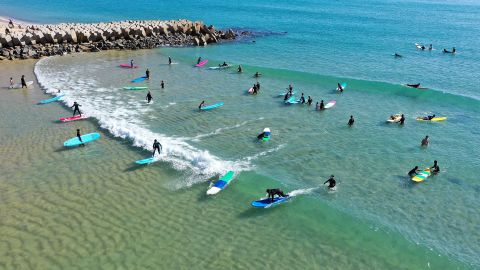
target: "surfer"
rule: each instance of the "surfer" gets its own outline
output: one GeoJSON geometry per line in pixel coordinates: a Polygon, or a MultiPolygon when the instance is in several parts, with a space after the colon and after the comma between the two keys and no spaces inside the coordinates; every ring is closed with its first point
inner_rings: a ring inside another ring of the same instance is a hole
{"type": "Polygon", "coordinates": [[[343,92],[344,89],[343,88],[340,84],[341,83],[337,83],[337,91],[343,92]]]}
{"type": "Polygon", "coordinates": [[[414,177],[417,173],[418,169],[418,166],[415,166],[413,169],[408,172],[408,174],[410,177],[414,177]]]}
{"type": "Polygon", "coordinates": [[[421,118],[424,120],[430,121],[434,118],[435,118],[436,115],[434,114],[432,115],[431,115],[421,118]]]}
{"type": "Polygon", "coordinates": [[[402,113],[399,123],[400,121],[400,125],[403,125],[405,121],[404,113],[403,115],[402,113]]]}
{"type": "Polygon", "coordinates": [[[258,136],[257,134],[257,139],[260,140],[261,140],[266,137],[270,135],[270,131],[265,131],[266,130],[262,131],[258,136]]]}
{"type": "Polygon", "coordinates": [[[156,140],[158,139],[155,139],[153,145],[153,152],[152,157],[154,157],[156,151],[158,151],[159,156],[160,155],[162,147],[162,145],[156,140]]]}
{"type": "Polygon", "coordinates": [[[351,127],[354,123],[355,119],[354,121],[353,115],[351,115],[349,121],[348,122],[348,126],[351,127]]]}
{"type": "Polygon", "coordinates": [[[324,102],[322,99],[319,106],[319,110],[324,110],[325,109],[324,102]]]}
{"type": "Polygon", "coordinates": [[[427,135],[421,142],[421,146],[428,146],[429,142],[429,136],[427,135]]]}
{"type": "Polygon", "coordinates": [[[266,191],[268,195],[268,197],[273,203],[275,195],[278,195],[280,197],[286,197],[289,195],[283,194],[285,193],[281,190],[277,188],[273,189],[267,189],[266,191]]]}
{"type": "Polygon", "coordinates": [[[317,101],[316,103],[315,110],[319,111],[320,109],[319,102],[317,101]]]}
{"type": "Polygon", "coordinates": [[[261,90],[260,89],[260,84],[258,81],[256,84],[257,91],[261,90]]]}
{"type": "Polygon", "coordinates": [[[431,51],[432,49],[433,51],[433,46],[434,45],[430,44],[428,49],[431,51]]]}
{"type": "Polygon", "coordinates": [[[205,105],[205,101],[202,101],[198,107],[201,111],[201,108],[205,105]]]}
{"type": "Polygon", "coordinates": [[[327,182],[329,184],[328,187],[330,189],[334,189],[336,185],[336,181],[334,177],[334,175],[331,175],[329,179],[323,183],[324,186],[327,182]]]}
{"type": "Polygon", "coordinates": [[[252,94],[257,94],[258,92],[258,90],[256,84],[254,84],[252,88],[253,90],[252,94]]]}
{"type": "Polygon", "coordinates": [[[222,65],[220,66],[225,67],[229,65],[224,61],[222,65]]]}
{"type": "Polygon", "coordinates": [[[134,68],[134,62],[133,58],[130,62],[130,67],[133,68],[134,68]]]}
{"type": "Polygon", "coordinates": [[[150,72],[148,68],[147,68],[146,72],[146,76],[145,76],[148,81],[150,78],[150,72]]]}
{"type": "Polygon", "coordinates": [[[163,80],[161,80],[161,87],[163,90],[165,85],[163,80]]]}
{"type": "Polygon", "coordinates": [[[10,87],[8,88],[13,88],[14,84],[13,78],[11,76],[10,79],[10,87]]]}
{"type": "Polygon", "coordinates": [[[72,108],[74,108],[73,115],[74,117],[77,111],[78,112],[81,118],[81,112],[79,108],[81,105],[79,104],[75,101],[71,107],[72,108]]]}
{"type": "Polygon", "coordinates": [[[28,88],[26,84],[25,77],[25,75],[22,75],[21,80],[21,88],[28,88]]]}
{"type": "Polygon", "coordinates": [[[150,91],[149,90],[146,96],[147,103],[150,103],[153,98],[150,91]]]}
{"type": "Polygon", "coordinates": [[[293,87],[290,83],[288,87],[289,88],[287,88],[289,92],[292,92],[293,91],[293,87]]]}
{"type": "Polygon", "coordinates": [[[172,60],[170,56],[168,56],[168,64],[171,65],[172,64],[172,60]]]}
{"type": "Polygon", "coordinates": [[[430,167],[431,173],[436,174],[440,172],[440,169],[437,163],[437,160],[434,160],[434,163],[432,167],[430,167]]]}
{"type": "Polygon", "coordinates": [[[200,56],[197,60],[197,64],[200,64],[201,60],[201,58],[200,56]]]}
{"type": "Polygon", "coordinates": [[[238,74],[239,73],[242,73],[243,71],[241,65],[239,65],[237,69],[238,74]]]}
{"type": "Polygon", "coordinates": [[[82,144],[80,145],[84,146],[83,141],[81,137],[80,129],[77,129],[77,137],[82,144]]]}
{"type": "Polygon", "coordinates": [[[452,51],[449,51],[445,49],[443,49],[443,53],[450,53],[455,54],[456,52],[456,48],[454,47],[453,46],[452,51]]]}
{"type": "Polygon", "coordinates": [[[395,52],[394,57],[399,58],[403,57],[403,56],[397,53],[396,54],[395,52]]]}
{"type": "Polygon", "coordinates": [[[313,100],[310,95],[309,97],[308,95],[307,104],[308,105],[310,106],[312,104],[313,100]]]}
{"type": "Polygon", "coordinates": [[[300,101],[303,105],[305,102],[304,93],[302,93],[300,99],[300,101]]]}
{"type": "Polygon", "coordinates": [[[409,87],[416,88],[418,88],[420,87],[420,83],[416,83],[418,84],[405,84],[409,87]]]}
{"type": "Polygon", "coordinates": [[[257,78],[261,76],[262,74],[257,71],[254,75],[255,78],[257,78]]]}

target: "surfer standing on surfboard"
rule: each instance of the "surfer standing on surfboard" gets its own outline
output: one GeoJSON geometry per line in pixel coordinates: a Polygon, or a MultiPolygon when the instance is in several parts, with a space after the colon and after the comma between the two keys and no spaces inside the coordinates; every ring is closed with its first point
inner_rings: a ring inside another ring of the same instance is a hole
{"type": "Polygon", "coordinates": [[[133,68],[134,68],[134,63],[133,58],[130,62],[130,67],[133,68]]]}
{"type": "Polygon", "coordinates": [[[81,105],[79,104],[75,101],[73,105],[72,104],[71,108],[74,108],[73,115],[74,117],[76,113],[77,112],[78,112],[81,118],[81,112],[79,108],[81,105]]]}

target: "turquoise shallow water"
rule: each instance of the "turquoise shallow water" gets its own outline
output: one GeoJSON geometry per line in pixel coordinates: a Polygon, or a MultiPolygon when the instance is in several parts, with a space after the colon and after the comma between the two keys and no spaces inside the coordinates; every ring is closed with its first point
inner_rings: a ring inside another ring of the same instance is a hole
{"type": "MultiPolygon", "coordinates": [[[[476,90],[479,56],[472,44],[478,44],[478,36],[472,33],[478,23],[479,7],[474,3],[464,3],[348,1],[340,8],[337,3],[304,1],[269,4],[246,2],[232,4],[212,1],[201,4],[148,4],[128,13],[123,10],[132,4],[117,5],[121,10],[100,8],[108,2],[93,4],[94,12],[73,16],[82,7],[51,2],[46,5],[53,10],[65,10],[61,15],[43,12],[31,20],[55,22],[68,20],[87,21],[133,18],[180,18],[200,19],[224,27],[240,27],[289,33],[257,38],[255,44],[248,41],[204,48],[168,48],[137,52],[117,52],[45,59],[36,66],[36,73],[41,84],[49,91],[60,89],[68,95],[67,104],[78,100],[86,112],[95,117],[91,129],[101,126],[106,133],[122,138],[117,145],[106,142],[105,149],[84,153],[105,160],[114,155],[120,160],[97,171],[106,180],[91,182],[101,192],[115,186],[111,177],[117,178],[137,195],[138,187],[126,183],[137,177],[148,180],[152,203],[143,208],[142,201],[121,188],[103,203],[91,203],[97,209],[107,209],[125,196],[133,205],[123,204],[111,213],[127,230],[149,227],[123,221],[123,209],[156,228],[162,222],[152,221],[143,211],[164,208],[167,213],[176,213],[172,219],[165,213],[159,215],[169,219],[171,231],[178,224],[196,224],[194,218],[204,214],[209,219],[201,224],[212,227],[202,233],[181,225],[182,233],[172,232],[167,241],[174,251],[157,253],[138,259],[127,257],[125,262],[135,264],[141,261],[158,264],[154,256],[173,256],[170,262],[185,261],[184,266],[199,263],[201,255],[208,256],[199,245],[191,245],[199,256],[187,258],[178,251],[186,240],[182,235],[195,235],[196,243],[202,243],[215,231],[223,236],[206,247],[225,247],[238,267],[258,266],[275,259],[297,268],[319,268],[322,264],[328,268],[397,268],[414,269],[431,267],[435,269],[478,267],[480,247],[478,200],[480,190],[475,169],[479,167],[480,140],[476,128],[480,123],[478,94],[476,90]],[[249,209],[248,202],[263,195],[263,190],[272,186],[303,193],[291,203],[264,214],[249,209]],[[319,113],[306,105],[285,106],[276,95],[290,83],[299,91],[318,99],[336,100],[337,104],[333,109],[319,113]],[[213,200],[202,197],[210,178],[229,169],[242,172],[233,185],[213,200]],[[129,171],[132,162],[149,154],[140,147],[149,148],[154,137],[160,139],[168,154],[163,161],[147,169],[129,171]],[[415,165],[427,166],[438,159],[442,172],[425,183],[413,186],[404,174],[415,165]],[[145,105],[145,91],[129,92],[120,89],[148,68],[152,71],[152,80],[144,84],[149,86],[154,97],[154,104],[145,105]],[[192,68],[192,64],[198,56],[209,59],[212,66],[225,61],[244,65],[245,74],[192,68]],[[433,43],[436,48],[456,46],[460,53],[454,56],[415,50],[414,42],[433,43]],[[269,255],[260,252],[268,239],[280,235],[285,249],[269,255]],[[244,93],[255,81],[251,75],[256,71],[263,73],[261,95],[249,96],[244,93]],[[448,116],[448,121],[440,123],[415,122],[414,117],[431,113],[448,116]],[[225,106],[215,111],[200,113],[195,110],[202,99],[209,104],[224,100],[225,106]],[[338,191],[332,194],[319,187],[331,173],[339,180],[338,191]],[[407,121],[404,127],[384,123],[389,114],[406,113],[407,121]],[[272,140],[267,144],[255,143],[255,135],[265,127],[272,128],[272,140]],[[115,66],[132,58],[142,66],[140,70],[121,70],[115,66]],[[400,85],[407,82],[421,82],[432,90],[413,90],[400,85]],[[337,81],[348,81],[348,89],[340,96],[334,90],[337,81]],[[189,202],[183,207],[165,206],[169,198],[189,202]],[[421,139],[428,134],[432,143],[427,149],[419,146],[421,139]],[[346,127],[349,115],[355,115],[356,122],[353,128],[346,127]],[[168,54],[180,64],[172,66],[165,65],[168,54]],[[253,238],[259,241],[251,249],[241,252],[253,238]],[[392,59],[393,51],[405,55],[404,59],[392,59]],[[159,89],[160,80],[166,80],[166,90],[159,89]],[[255,233],[243,226],[263,228],[255,233]],[[161,181],[156,183],[150,177],[161,175],[161,181]],[[426,14],[422,16],[408,16],[413,13],[426,14]]],[[[19,3],[4,10],[26,20],[20,11],[26,3],[19,3]]],[[[132,250],[146,250],[156,247],[144,237],[132,250]]],[[[101,240],[106,245],[116,242],[128,245],[129,240],[101,240]]],[[[94,240],[84,253],[95,252],[98,243],[94,240]]],[[[59,180],[52,180],[45,190],[56,190],[55,185],[59,180]]],[[[97,231],[91,226],[86,226],[85,235],[97,231]]],[[[44,168],[42,176],[57,178],[44,168]]],[[[113,255],[106,260],[114,265],[118,258],[113,255]]],[[[34,3],[27,3],[34,10],[41,7],[34,3]]],[[[14,176],[23,180],[27,171],[14,176]]],[[[229,265],[226,260],[215,267],[229,265]]],[[[126,255],[136,253],[124,248],[126,255]]],[[[72,137],[65,128],[64,137],[72,137]]],[[[70,243],[89,243],[79,240],[70,243]]]]}

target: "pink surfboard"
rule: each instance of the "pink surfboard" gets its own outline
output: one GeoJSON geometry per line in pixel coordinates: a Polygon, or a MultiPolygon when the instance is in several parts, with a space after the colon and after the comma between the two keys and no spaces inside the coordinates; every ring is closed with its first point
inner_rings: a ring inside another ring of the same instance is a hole
{"type": "Polygon", "coordinates": [[[326,109],[333,107],[336,103],[336,101],[334,100],[330,101],[323,107],[326,109]]]}
{"type": "Polygon", "coordinates": [[[82,115],[83,116],[77,115],[72,117],[60,118],[61,123],[62,122],[68,122],[73,121],[80,120],[88,118],[88,116],[82,115]]]}
{"type": "MultiPolygon", "coordinates": [[[[130,64],[120,64],[119,66],[123,68],[132,68],[130,64]]],[[[134,65],[133,68],[138,68],[139,66],[138,65],[134,65]]]]}
{"type": "Polygon", "coordinates": [[[254,90],[253,92],[253,86],[252,88],[248,89],[248,93],[253,94],[254,90]]]}
{"type": "Polygon", "coordinates": [[[205,61],[202,61],[199,63],[194,66],[196,67],[201,67],[205,65],[207,62],[208,64],[208,60],[203,60],[205,61]]]}

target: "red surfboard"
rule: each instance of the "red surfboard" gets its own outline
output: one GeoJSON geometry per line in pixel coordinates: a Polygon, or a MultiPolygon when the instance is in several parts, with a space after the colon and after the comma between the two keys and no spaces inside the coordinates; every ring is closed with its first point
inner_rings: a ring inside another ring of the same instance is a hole
{"type": "Polygon", "coordinates": [[[80,120],[88,118],[88,116],[82,115],[83,116],[77,115],[75,116],[63,118],[60,118],[60,121],[63,122],[68,122],[73,121],[80,120]]]}

